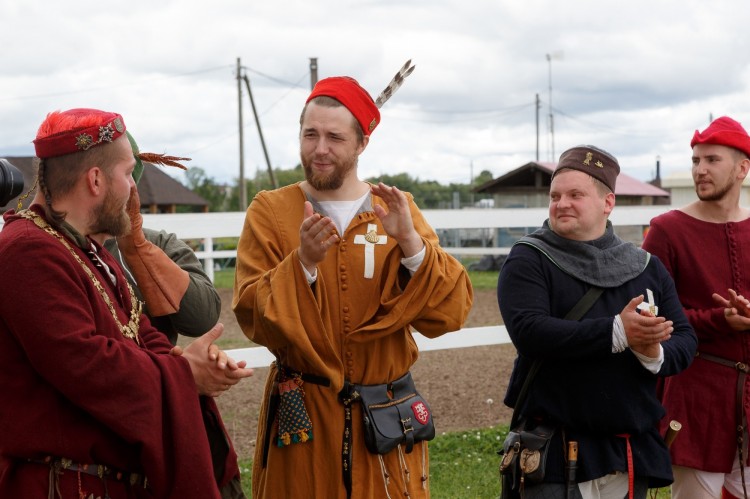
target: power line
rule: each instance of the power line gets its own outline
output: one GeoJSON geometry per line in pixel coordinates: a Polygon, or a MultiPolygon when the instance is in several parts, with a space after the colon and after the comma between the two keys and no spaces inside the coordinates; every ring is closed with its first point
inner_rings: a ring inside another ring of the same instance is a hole
{"type": "Polygon", "coordinates": [[[571,115],[561,110],[554,108],[556,112],[570,120],[578,122],[596,130],[612,133],[625,136],[644,137],[653,136],[649,133],[640,133],[631,131],[627,131],[603,125],[571,115]]]}
{"type": "MultiPolygon", "coordinates": [[[[439,110],[419,110],[423,114],[438,114],[444,116],[439,120],[443,123],[451,123],[492,120],[520,112],[536,105],[536,102],[529,103],[497,110],[461,111],[450,112],[439,110]]],[[[435,123],[435,118],[409,117],[388,116],[395,121],[405,121],[435,123]]]]}
{"type": "Polygon", "coordinates": [[[224,65],[215,67],[196,70],[188,72],[169,75],[164,75],[156,77],[139,80],[128,80],[120,84],[86,88],[53,93],[29,95],[25,96],[15,96],[0,98],[0,101],[25,100],[80,94],[107,90],[108,91],[114,88],[118,88],[141,85],[166,80],[221,70],[231,68],[231,65],[224,65]]]}

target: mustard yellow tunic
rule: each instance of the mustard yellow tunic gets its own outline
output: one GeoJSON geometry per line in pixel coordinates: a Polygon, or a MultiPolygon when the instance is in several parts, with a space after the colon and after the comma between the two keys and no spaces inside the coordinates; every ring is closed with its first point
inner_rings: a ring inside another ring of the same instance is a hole
{"type": "MultiPolygon", "coordinates": [[[[413,277],[399,262],[404,255],[394,239],[387,236],[370,203],[386,204],[378,197],[370,196],[318,269],[317,282],[310,287],[296,255],[306,193],[297,184],[257,194],[249,207],[239,243],[233,305],[238,322],[249,339],[270,349],[282,364],[301,372],[329,378],[331,387],[304,383],[305,402],[313,427],[313,440],[279,448],[272,441],[265,468],[262,464],[268,402],[276,369],[270,369],[259,419],[252,479],[253,498],[343,498],[347,496],[342,476],[342,440],[344,429],[344,408],[337,396],[347,378],[352,383],[375,384],[393,381],[408,371],[417,359],[419,352],[411,333],[411,326],[429,338],[460,329],[468,314],[474,295],[464,266],[438,246],[438,238],[408,194],[414,226],[426,244],[425,259],[413,277]],[[381,239],[374,245],[374,272],[372,278],[365,278],[366,244],[360,244],[373,223],[381,239]]],[[[389,496],[429,497],[429,480],[423,485],[421,477],[429,474],[426,445],[416,444],[411,454],[404,454],[406,466],[400,465],[397,449],[384,456],[382,462],[365,448],[360,407],[355,403],[353,414],[352,461],[353,498],[386,498],[385,472],[389,476],[387,489],[389,496]]]]}

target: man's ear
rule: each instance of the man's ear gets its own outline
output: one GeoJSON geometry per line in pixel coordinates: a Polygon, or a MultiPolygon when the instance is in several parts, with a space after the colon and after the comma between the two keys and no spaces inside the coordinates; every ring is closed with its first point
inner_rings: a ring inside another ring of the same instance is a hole
{"type": "Polygon", "coordinates": [[[86,187],[92,195],[99,196],[103,191],[105,180],[103,171],[98,167],[92,167],[86,172],[85,177],[86,187]]]}
{"type": "Polygon", "coordinates": [[[357,155],[359,156],[366,148],[369,142],[370,135],[365,135],[362,142],[361,143],[358,148],[357,155]]]}
{"type": "Polygon", "coordinates": [[[738,179],[743,179],[747,177],[750,170],[750,160],[746,157],[742,159],[743,160],[739,163],[740,169],[740,170],[738,174],[738,179]]]}
{"type": "Polygon", "coordinates": [[[605,213],[608,215],[612,212],[615,206],[616,198],[615,194],[609,191],[605,197],[605,213]]]}

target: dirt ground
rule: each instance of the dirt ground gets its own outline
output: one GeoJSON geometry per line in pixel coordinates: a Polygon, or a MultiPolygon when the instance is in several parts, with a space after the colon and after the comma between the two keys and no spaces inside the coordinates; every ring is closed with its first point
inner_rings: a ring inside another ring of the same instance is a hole
{"type": "MultiPolygon", "coordinates": [[[[480,428],[510,421],[511,412],[502,402],[515,355],[513,345],[496,345],[423,352],[412,371],[418,389],[430,404],[438,433],[480,428]]],[[[220,397],[217,401],[228,430],[241,460],[251,458],[254,451],[258,415],[264,383],[268,373],[268,368],[258,368],[253,376],[220,397]]],[[[494,290],[476,291],[474,303],[465,327],[498,325],[501,321],[494,290]]],[[[244,338],[231,311],[231,289],[219,289],[222,300],[222,312],[220,320],[225,326],[224,337],[244,338]]]]}

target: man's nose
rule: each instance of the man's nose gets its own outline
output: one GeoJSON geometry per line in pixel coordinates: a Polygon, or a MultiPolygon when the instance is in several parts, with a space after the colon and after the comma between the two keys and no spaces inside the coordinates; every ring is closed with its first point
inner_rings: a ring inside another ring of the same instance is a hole
{"type": "Polygon", "coordinates": [[[569,197],[563,195],[558,199],[557,203],[558,207],[565,207],[569,206],[570,202],[570,201],[569,197]]]}
{"type": "Polygon", "coordinates": [[[328,144],[325,138],[321,137],[322,138],[319,138],[316,144],[315,151],[318,154],[324,154],[328,152],[329,148],[328,144]]]}

